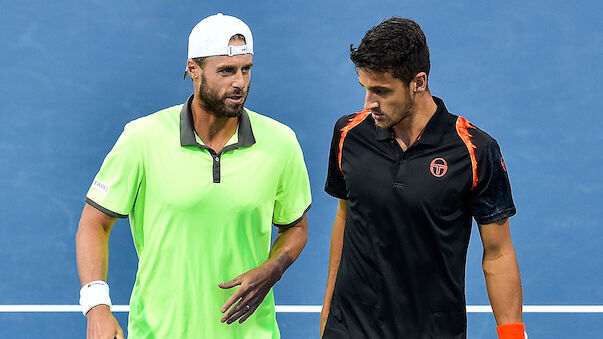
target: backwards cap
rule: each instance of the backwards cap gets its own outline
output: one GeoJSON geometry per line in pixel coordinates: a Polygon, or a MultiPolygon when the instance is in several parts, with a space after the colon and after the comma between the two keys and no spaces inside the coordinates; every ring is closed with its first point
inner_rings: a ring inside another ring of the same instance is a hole
{"type": "Polygon", "coordinates": [[[253,54],[253,40],[251,32],[248,26],[238,18],[218,13],[218,14],[210,16],[202,20],[194,27],[189,36],[188,53],[188,59],[202,57],[226,55],[231,56],[243,54],[253,54]],[[229,42],[232,37],[238,34],[245,36],[245,45],[234,46],[230,46],[229,42]]]}

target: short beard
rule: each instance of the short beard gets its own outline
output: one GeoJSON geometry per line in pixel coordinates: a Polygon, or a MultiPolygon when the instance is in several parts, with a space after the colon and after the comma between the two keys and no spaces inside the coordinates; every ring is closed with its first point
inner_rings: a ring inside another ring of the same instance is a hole
{"type": "Polygon", "coordinates": [[[404,111],[404,113],[402,113],[397,116],[397,120],[389,120],[384,123],[385,124],[375,121],[375,125],[380,128],[386,130],[387,130],[399,124],[400,123],[409,116],[408,110],[404,108],[405,109],[403,109],[399,111],[404,111]]]}
{"type": "Polygon", "coordinates": [[[240,89],[232,94],[245,96],[240,104],[230,105],[225,104],[226,96],[221,97],[206,84],[207,82],[203,76],[197,94],[197,96],[204,105],[205,109],[213,113],[217,116],[231,118],[240,116],[241,112],[243,111],[244,107],[250,87],[248,86],[246,91],[240,89]]]}
{"type": "Polygon", "coordinates": [[[386,130],[392,128],[400,123],[404,120],[409,117],[411,108],[416,104],[413,98],[409,97],[407,102],[405,106],[399,107],[397,111],[396,110],[391,118],[396,118],[396,120],[391,120],[387,121],[383,124],[375,121],[376,126],[382,129],[386,130]]]}

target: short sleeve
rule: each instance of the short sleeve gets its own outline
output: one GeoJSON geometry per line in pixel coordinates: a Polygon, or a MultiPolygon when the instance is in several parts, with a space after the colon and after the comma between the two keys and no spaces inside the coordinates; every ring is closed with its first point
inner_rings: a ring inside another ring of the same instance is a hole
{"type": "Polygon", "coordinates": [[[324,191],[335,198],[344,199],[348,199],[348,194],[343,173],[340,168],[339,158],[340,154],[340,147],[341,129],[349,119],[345,116],[337,121],[334,127],[331,143],[328,164],[327,176],[324,191]]]}
{"type": "Polygon", "coordinates": [[[310,208],[311,204],[311,193],[309,179],[301,147],[294,136],[294,141],[289,148],[289,157],[281,175],[279,179],[273,214],[273,225],[280,227],[286,227],[291,226],[299,222],[310,208]]]}
{"type": "Polygon", "coordinates": [[[472,203],[472,213],[475,219],[478,224],[489,224],[512,216],[516,213],[516,209],[513,200],[506,166],[499,147],[495,140],[492,139],[484,145],[483,149],[476,149],[477,171],[478,182],[473,190],[472,203]]]}
{"type": "Polygon", "coordinates": [[[86,202],[108,215],[115,217],[126,218],[132,209],[144,174],[144,169],[137,141],[133,132],[133,129],[128,123],[114,146],[104,160],[86,196],[86,202]]]}

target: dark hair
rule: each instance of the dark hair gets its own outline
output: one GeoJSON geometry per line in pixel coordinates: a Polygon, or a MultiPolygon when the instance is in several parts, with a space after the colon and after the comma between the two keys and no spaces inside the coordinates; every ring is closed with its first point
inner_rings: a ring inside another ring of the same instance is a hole
{"type": "Polygon", "coordinates": [[[350,44],[350,57],[357,68],[365,68],[373,71],[384,72],[391,71],[394,77],[402,80],[407,86],[416,74],[423,71],[428,75],[430,68],[429,51],[424,33],[418,24],[412,20],[406,18],[392,17],[371,28],[364,36],[358,48],[350,44]]]}
{"type": "MultiPolygon", "coordinates": [[[[245,36],[241,34],[235,34],[230,38],[229,42],[240,41],[247,43],[246,42],[245,36]]],[[[192,60],[197,63],[198,66],[202,68],[203,68],[207,59],[206,58],[208,57],[200,57],[196,58],[193,58],[192,60]]]]}

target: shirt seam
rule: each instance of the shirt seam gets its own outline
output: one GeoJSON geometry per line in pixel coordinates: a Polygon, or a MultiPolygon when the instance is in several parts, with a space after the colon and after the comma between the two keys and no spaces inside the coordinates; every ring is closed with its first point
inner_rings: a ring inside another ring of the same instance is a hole
{"type": "Polygon", "coordinates": [[[499,221],[513,215],[516,210],[515,206],[513,206],[506,209],[483,217],[479,217],[479,220],[483,222],[478,222],[477,218],[475,218],[477,223],[483,224],[492,223],[498,221],[499,221]]]}

